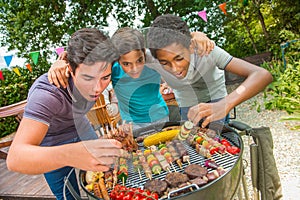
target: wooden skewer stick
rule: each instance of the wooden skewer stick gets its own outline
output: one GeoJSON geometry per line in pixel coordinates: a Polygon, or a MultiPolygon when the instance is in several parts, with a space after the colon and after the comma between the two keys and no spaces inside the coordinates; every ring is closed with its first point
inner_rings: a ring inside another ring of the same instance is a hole
{"type": "Polygon", "coordinates": [[[165,169],[169,172],[167,173],[171,173],[171,170],[168,168],[165,169]]]}
{"type": "Polygon", "coordinates": [[[225,151],[225,153],[231,156],[235,156],[232,154],[227,151],[225,151]]]}
{"type": "Polygon", "coordinates": [[[148,174],[148,175],[145,176],[151,180],[152,178],[152,176],[148,174]]]}
{"type": "Polygon", "coordinates": [[[188,161],[188,165],[190,165],[190,160],[188,158],[187,163],[188,161]]]}
{"type": "Polygon", "coordinates": [[[141,173],[139,167],[138,170],[140,180],[142,180],[142,178],[141,173]]]}
{"type": "Polygon", "coordinates": [[[174,166],[172,162],[170,164],[175,172],[176,172],[176,168],[174,166]]]}
{"type": "Polygon", "coordinates": [[[176,160],[177,163],[181,170],[182,168],[182,164],[180,159],[176,160]]]}
{"type": "Polygon", "coordinates": [[[214,152],[221,157],[224,156],[218,152],[214,152]]]}

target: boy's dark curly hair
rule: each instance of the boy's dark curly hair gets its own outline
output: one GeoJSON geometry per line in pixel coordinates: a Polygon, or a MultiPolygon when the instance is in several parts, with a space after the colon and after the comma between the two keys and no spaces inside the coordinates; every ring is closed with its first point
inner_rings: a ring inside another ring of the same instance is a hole
{"type": "Polygon", "coordinates": [[[170,14],[165,14],[167,15],[162,15],[156,18],[150,27],[150,28],[147,34],[147,45],[151,52],[152,56],[156,58],[156,52],[157,50],[165,47],[170,45],[174,43],[180,44],[189,49],[191,37],[189,29],[185,21],[183,21],[180,17],[170,14]]]}

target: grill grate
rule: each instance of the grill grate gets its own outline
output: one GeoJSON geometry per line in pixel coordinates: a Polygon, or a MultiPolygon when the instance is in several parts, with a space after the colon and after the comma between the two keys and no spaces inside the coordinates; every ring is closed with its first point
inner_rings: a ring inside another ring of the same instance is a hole
{"type": "MultiPolygon", "coordinates": [[[[145,184],[148,179],[143,172],[144,171],[141,171],[141,175],[142,179],[140,179],[140,177],[139,173],[134,171],[133,169],[132,162],[128,162],[128,178],[125,185],[127,187],[138,187],[143,189],[144,184],[145,184]]],[[[234,166],[239,157],[239,155],[233,155],[225,154],[221,155],[215,154],[212,157],[216,163],[222,167],[227,171],[230,171],[233,166],[234,166]]],[[[187,142],[183,141],[182,142],[183,144],[187,150],[190,156],[190,163],[193,164],[200,164],[198,165],[204,166],[205,161],[208,159],[204,157],[197,153],[195,149],[187,144],[187,142]]],[[[240,147],[238,137],[235,137],[237,133],[231,132],[227,132],[223,137],[227,139],[231,144],[235,146],[240,147]]],[[[184,172],[185,166],[186,168],[189,164],[184,162],[181,169],[175,162],[172,163],[177,172],[184,172]]],[[[153,173],[152,178],[154,179],[158,179],[163,180],[168,173],[169,172],[163,171],[162,170],[161,174],[155,175],[153,173]]],[[[172,166],[170,170],[170,171],[175,172],[172,166]]],[[[214,169],[208,169],[208,172],[212,171],[214,169]]],[[[222,177],[222,176],[214,180],[215,181],[216,181],[222,177]]],[[[117,183],[122,184],[121,180],[117,183]]],[[[220,137],[221,140],[223,138],[221,137],[220,137]]],[[[140,149],[144,150],[143,148],[140,149]]]]}
{"type": "MultiPolygon", "coordinates": [[[[133,170],[132,161],[128,161],[128,178],[125,184],[126,187],[137,187],[143,189],[145,184],[148,179],[145,175],[142,170],[140,174],[133,170]]],[[[226,171],[230,171],[235,165],[239,159],[242,153],[235,155],[225,154],[221,155],[217,154],[212,155],[212,159],[220,166],[224,168],[226,171]]],[[[188,145],[186,141],[181,141],[187,150],[189,154],[190,158],[190,164],[198,164],[204,166],[205,161],[209,159],[204,157],[197,153],[195,149],[189,145],[188,145]]],[[[233,132],[227,132],[221,134],[220,139],[224,138],[228,140],[231,144],[240,148],[242,144],[237,133],[233,132]]],[[[188,163],[182,163],[182,169],[173,161],[173,165],[177,172],[184,172],[185,167],[189,165],[188,163]]],[[[161,174],[156,175],[152,174],[152,179],[157,179],[164,180],[165,176],[170,172],[162,171],[161,174]]],[[[208,183],[203,186],[207,186],[208,184],[212,184],[222,178],[226,173],[221,176],[213,181],[208,183]]],[[[170,171],[175,172],[172,166],[170,171]]],[[[208,169],[208,172],[210,172],[214,169],[208,169]]],[[[123,183],[119,180],[118,185],[123,183]]],[[[144,150],[144,147],[140,147],[141,150],[144,150]]],[[[201,186],[200,188],[197,190],[201,190],[201,186]]],[[[112,190],[108,190],[109,193],[112,190]]]]}

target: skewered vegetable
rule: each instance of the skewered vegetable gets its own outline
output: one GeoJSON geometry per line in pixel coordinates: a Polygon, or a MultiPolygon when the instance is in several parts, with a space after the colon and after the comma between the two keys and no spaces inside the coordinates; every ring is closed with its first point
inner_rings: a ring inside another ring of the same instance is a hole
{"type": "Polygon", "coordinates": [[[206,160],[204,164],[207,168],[211,168],[216,169],[220,166],[215,162],[210,160],[206,160]]]}
{"type": "Polygon", "coordinates": [[[119,180],[121,180],[124,185],[126,181],[128,176],[128,168],[126,159],[122,158],[119,158],[119,167],[118,176],[117,176],[119,180]]]}
{"type": "Polygon", "coordinates": [[[154,155],[149,148],[144,151],[144,155],[150,168],[151,168],[153,174],[160,174],[162,170],[162,168],[159,162],[159,161],[154,155]]]}
{"type": "Polygon", "coordinates": [[[188,137],[194,125],[193,124],[191,121],[186,121],[181,127],[180,131],[178,135],[178,139],[181,140],[186,140],[188,137]]]}
{"type": "Polygon", "coordinates": [[[144,145],[145,147],[149,147],[153,145],[157,145],[173,139],[174,137],[178,135],[179,131],[180,130],[167,130],[169,131],[165,131],[159,132],[155,134],[149,136],[144,139],[144,145]]]}
{"type": "Polygon", "coordinates": [[[151,179],[152,177],[151,169],[148,164],[144,155],[143,156],[143,152],[141,150],[137,150],[137,152],[136,152],[138,156],[140,162],[143,168],[143,170],[147,178],[151,179]]]}

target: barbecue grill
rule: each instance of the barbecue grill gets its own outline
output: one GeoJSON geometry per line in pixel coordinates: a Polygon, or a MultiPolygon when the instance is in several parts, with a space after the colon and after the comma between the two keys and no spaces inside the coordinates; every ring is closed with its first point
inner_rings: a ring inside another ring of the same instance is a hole
{"type": "MultiPolygon", "coordinates": [[[[239,134],[232,129],[221,130],[216,130],[220,133],[219,137],[227,139],[233,145],[241,149],[240,153],[236,155],[225,154],[221,155],[215,154],[214,153],[213,158],[217,164],[223,167],[227,172],[216,179],[200,187],[194,184],[189,185],[187,186],[173,191],[163,198],[162,199],[224,199],[232,199],[238,190],[243,171],[242,160],[243,148],[243,142],[239,134]],[[187,193],[186,192],[178,196],[173,196],[176,192],[177,194],[187,190],[185,189],[189,189],[187,193]]],[[[125,184],[126,187],[138,187],[143,189],[144,185],[148,179],[141,171],[141,179],[139,174],[133,171],[133,167],[131,166],[129,161],[128,172],[128,178],[125,184]]],[[[183,143],[188,152],[190,156],[190,164],[198,164],[204,167],[204,163],[207,159],[202,156],[196,152],[194,148],[190,146],[183,140],[183,143]]],[[[85,171],[80,170],[79,175],[80,184],[82,188],[86,193],[89,199],[98,199],[93,193],[86,190],[84,186],[86,185],[85,178],[85,171]]],[[[134,133],[135,136],[140,135],[149,134],[159,131],[158,127],[150,126],[139,130],[134,133]]],[[[153,175],[152,179],[159,179],[163,180],[168,172],[162,171],[162,173],[157,175],[153,175]]],[[[183,163],[182,169],[175,165],[174,166],[177,172],[183,172],[188,163],[183,163]]],[[[172,123],[167,123],[161,128],[165,128],[171,126],[182,125],[178,122],[172,123]]],[[[208,172],[212,171],[212,169],[208,169],[208,172]]]]}

